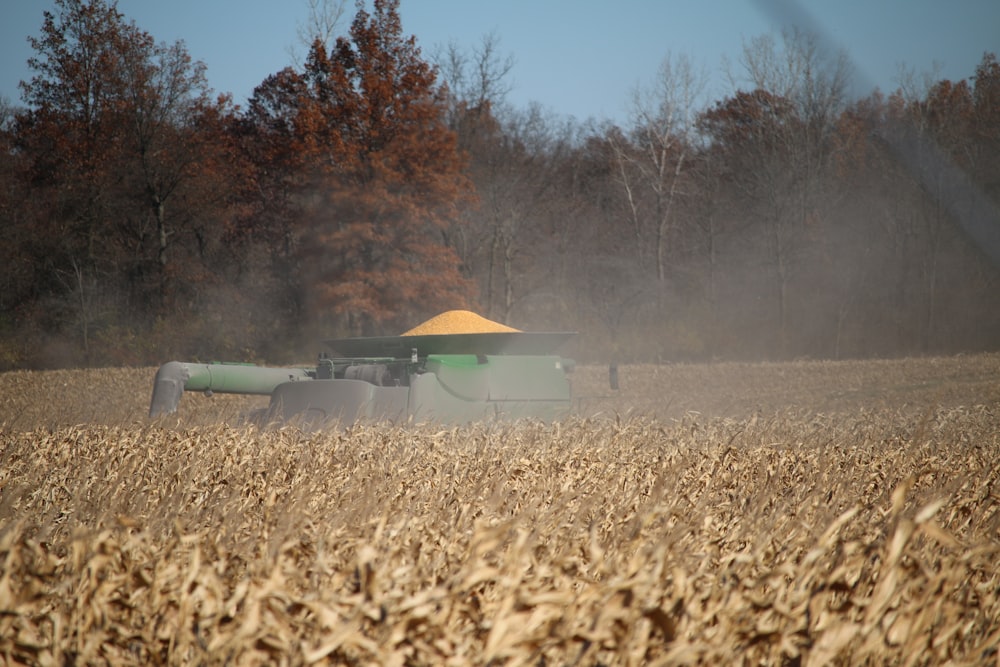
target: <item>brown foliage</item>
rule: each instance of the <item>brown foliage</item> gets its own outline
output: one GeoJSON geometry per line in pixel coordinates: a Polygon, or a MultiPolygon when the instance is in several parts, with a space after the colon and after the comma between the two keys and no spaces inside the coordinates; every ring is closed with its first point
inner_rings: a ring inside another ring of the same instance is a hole
{"type": "Polygon", "coordinates": [[[10,223],[21,253],[35,268],[38,278],[31,286],[34,293],[17,295],[23,305],[39,309],[34,329],[56,331],[78,339],[86,362],[98,332],[123,321],[148,326],[158,317],[168,317],[179,308],[189,309],[218,277],[216,267],[229,214],[227,193],[237,170],[225,131],[225,119],[232,111],[228,97],[212,98],[205,79],[205,65],[192,61],[182,43],[156,45],[153,38],[119,13],[115,5],[101,1],[58,0],[56,13],[46,12],[41,36],[30,40],[37,55],[28,62],[38,74],[21,86],[30,108],[19,113],[15,136],[25,193],[18,216],[10,223]]]}
{"type": "Polygon", "coordinates": [[[299,186],[293,186],[301,205],[301,221],[291,226],[306,288],[315,294],[314,313],[329,311],[344,319],[353,333],[369,332],[450,307],[467,305],[471,285],[460,275],[458,257],[444,241],[443,233],[457,221],[457,207],[471,195],[453,133],[444,124],[445,103],[430,66],[421,60],[414,38],[403,38],[396,1],[376,1],[373,16],[360,9],[352,25],[349,40],[341,37],[329,53],[322,42],[314,42],[302,73],[287,70],[258,89],[251,104],[266,142],[284,155],[290,146],[297,159],[299,186]]]}

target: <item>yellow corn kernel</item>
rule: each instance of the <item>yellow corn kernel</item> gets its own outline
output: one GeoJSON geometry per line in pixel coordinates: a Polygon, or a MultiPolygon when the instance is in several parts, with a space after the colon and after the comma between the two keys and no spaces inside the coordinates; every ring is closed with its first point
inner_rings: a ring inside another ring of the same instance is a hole
{"type": "Polygon", "coordinates": [[[486,333],[514,332],[518,330],[482,317],[475,313],[465,310],[451,310],[440,314],[405,332],[403,336],[450,334],[486,333]]]}

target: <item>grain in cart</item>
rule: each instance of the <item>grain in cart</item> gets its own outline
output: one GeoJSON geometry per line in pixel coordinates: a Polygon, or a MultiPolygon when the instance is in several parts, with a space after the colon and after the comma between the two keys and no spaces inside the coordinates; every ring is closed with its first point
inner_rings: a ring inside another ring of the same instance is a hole
{"type": "Polygon", "coordinates": [[[270,395],[270,405],[253,417],[266,423],[297,421],[312,429],[332,424],[347,425],[356,421],[423,422],[461,423],[496,418],[537,418],[550,421],[570,412],[571,394],[568,376],[574,363],[555,354],[557,348],[575,334],[568,332],[525,332],[491,320],[465,309],[445,311],[398,336],[333,339],[326,342],[331,352],[322,352],[314,368],[277,368],[240,364],[196,364],[173,361],[162,365],[156,375],[150,409],[150,417],[176,412],[183,391],[194,391],[270,395]]]}

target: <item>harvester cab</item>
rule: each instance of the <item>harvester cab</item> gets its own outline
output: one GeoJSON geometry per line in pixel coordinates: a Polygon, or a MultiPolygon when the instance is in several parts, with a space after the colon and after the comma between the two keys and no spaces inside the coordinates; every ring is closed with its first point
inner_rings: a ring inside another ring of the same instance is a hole
{"type": "Polygon", "coordinates": [[[576,334],[561,332],[522,332],[488,320],[467,311],[448,311],[401,335],[386,337],[344,338],[326,341],[329,351],[321,353],[315,368],[278,368],[226,363],[200,364],[168,361],[156,373],[150,409],[150,417],[176,412],[184,391],[270,395],[270,403],[261,418],[267,423],[294,421],[312,429],[335,423],[345,426],[360,421],[461,423],[496,418],[534,418],[549,421],[565,416],[572,406],[569,377],[574,362],[556,354],[556,350],[576,334]]]}

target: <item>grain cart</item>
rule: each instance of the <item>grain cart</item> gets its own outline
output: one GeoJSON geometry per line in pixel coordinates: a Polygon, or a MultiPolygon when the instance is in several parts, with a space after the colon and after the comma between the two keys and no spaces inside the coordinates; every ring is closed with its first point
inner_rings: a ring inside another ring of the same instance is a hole
{"type": "Polygon", "coordinates": [[[153,417],[176,412],[183,391],[270,395],[270,405],[257,417],[266,423],[294,421],[312,429],[334,421],[346,426],[358,420],[376,421],[461,423],[491,418],[534,418],[553,420],[568,413],[572,403],[568,376],[574,362],[554,354],[574,333],[522,332],[491,321],[467,311],[447,311],[400,336],[347,338],[325,341],[329,351],[321,353],[315,367],[272,368],[245,364],[167,362],[156,373],[149,415],[153,417]]]}

